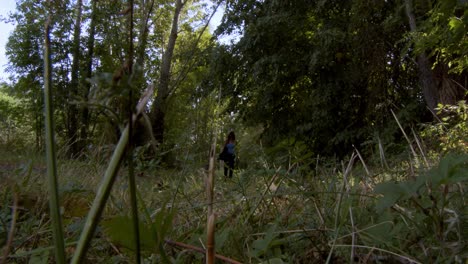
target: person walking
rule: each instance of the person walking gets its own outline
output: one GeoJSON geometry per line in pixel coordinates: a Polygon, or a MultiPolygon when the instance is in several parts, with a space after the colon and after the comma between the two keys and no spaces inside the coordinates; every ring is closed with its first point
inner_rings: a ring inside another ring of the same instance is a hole
{"type": "Polygon", "coordinates": [[[224,176],[227,177],[232,178],[233,174],[235,159],[235,135],[233,131],[231,131],[228,135],[224,145],[223,150],[220,155],[220,159],[224,161],[224,176]]]}

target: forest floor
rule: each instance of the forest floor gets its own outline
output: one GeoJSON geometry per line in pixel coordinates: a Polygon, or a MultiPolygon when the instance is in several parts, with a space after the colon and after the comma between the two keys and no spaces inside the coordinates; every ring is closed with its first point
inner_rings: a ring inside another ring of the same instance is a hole
{"type": "MultiPolygon", "coordinates": [[[[313,167],[296,162],[278,165],[273,162],[251,160],[249,166],[237,169],[232,179],[225,179],[220,164],[215,172],[214,205],[213,209],[216,215],[216,253],[244,263],[325,263],[347,263],[355,261],[362,263],[463,263],[468,258],[467,241],[466,196],[468,173],[467,154],[431,160],[431,167],[419,167],[413,159],[394,161],[386,168],[367,164],[354,155],[341,163],[324,161],[313,167]],[[413,179],[422,178],[433,183],[429,187],[413,179]]],[[[168,170],[157,167],[137,167],[136,176],[140,217],[140,234],[144,263],[201,263],[205,256],[184,245],[202,249],[206,247],[207,198],[205,181],[206,173],[203,166],[187,166],[168,170]]],[[[0,158],[2,182],[0,196],[3,200],[0,210],[0,246],[10,245],[9,261],[16,263],[47,263],[53,259],[50,224],[44,162],[41,156],[32,157],[15,155],[4,151],[0,158]],[[18,211],[14,240],[7,243],[6,238],[13,216],[11,210],[15,196],[18,200],[18,211]]],[[[58,160],[61,207],[68,256],[71,256],[107,165],[91,160],[58,160]]],[[[87,254],[88,262],[121,263],[133,263],[134,251],[130,210],[130,200],[127,170],[125,165],[120,171],[112,190],[96,235],[87,254]]]]}

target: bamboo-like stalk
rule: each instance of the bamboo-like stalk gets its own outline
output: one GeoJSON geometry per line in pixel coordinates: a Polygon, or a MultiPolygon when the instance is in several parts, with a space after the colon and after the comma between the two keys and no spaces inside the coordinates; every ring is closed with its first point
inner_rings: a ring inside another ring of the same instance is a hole
{"type": "Polygon", "coordinates": [[[55,147],[54,130],[53,114],[52,99],[52,68],[51,59],[50,36],[51,18],[50,11],[49,15],[45,24],[44,62],[44,82],[45,116],[46,151],[46,159],[48,180],[49,192],[49,203],[55,248],[56,263],[65,263],[65,248],[64,244],[62,223],[60,214],[57,175],[55,147]]]}
{"type": "Polygon", "coordinates": [[[206,184],[207,198],[208,204],[207,227],[207,239],[206,262],[208,264],[214,264],[215,256],[215,241],[214,237],[215,229],[215,217],[213,208],[214,186],[214,174],[215,164],[216,142],[216,136],[214,142],[211,148],[209,162],[209,167],[206,184]]]}
{"type": "Polygon", "coordinates": [[[208,218],[213,212],[213,200],[214,194],[213,196],[214,186],[214,175],[215,159],[216,139],[215,139],[210,151],[209,164],[208,172],[206,186],[207,199],[208,209],[208,218]]]}
{"type": "Polygon", "coordinates": [[[215,258],[215,216],[213,213],[209,216],[208,220],[207,233],[207,242],[206,259],[206,263],[209,264],[214,264],[215,258]]]}
{"type": "MultiPolygon", "coordinates": [[[[87,218],[71,263],[77,264],[82,263],[95,230],[109,195],[126,149],[129,138],[129,126],[127,125],[122,134],[112,156],[109,164],[107,168],[100,186],[87,218]]],[[[138,115],[142,112],[153,92],[153,86],[149,85],[137,107],[137,111],[135,115],[133,115],[132,122],[136,120],[138,115]]]]}
{"type": "MultiPolygon", "coordinates": [[[[208,264],[214,264],[215,260],[215,216],[213,208],[214,198],[214,176],[215,166],[216,148],[217,138],[215,133],[212,146],[210,151],[209,164],[208,172],[206,180],[206,187],[208,207],[207,218],[207,239],[206,262],[208,264]]],[[[221,86],[220,88],[218,101],[218,105],[220,105],[221,95],[221,86]]],[[[214,115],[217,115],[216,110],[214,115]]]]}
{"type": "Polygon", "coordinates": [[[111,158],[109,165],[106,170],[103,180],[101,183],[98,191],[87,218],[77,246],[76,251],[71,262],[77,264],[82,263],[95,230],[105,205],[116,177],[121,162],[124,155],[126,146],[127,146],[129,135],[129,129],[127,125],[122,134],[111,158]]]}

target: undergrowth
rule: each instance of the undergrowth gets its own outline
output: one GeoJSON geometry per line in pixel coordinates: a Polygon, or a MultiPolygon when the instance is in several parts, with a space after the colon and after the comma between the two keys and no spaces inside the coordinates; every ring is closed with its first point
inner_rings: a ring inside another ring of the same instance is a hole
{"type": "MultiPolygon", "coordinates": [[[[269,158],[262,148],[249,146],[249,152],[244,156],[232,179],[225,179],[220,165],[215,172],[214,211],[216,215],[216,253],[243,263],[465,263],[468,257],[467,239],[466,192],[468,177],[468,154],[464,151],[449,151],[448,146],[440,156],[422,150],[384,163],[377,158],[368,162],[357,150],[342,162],[326,160],[319,157],[303,156],[300,147],[274,159],[269,158]]],[[[187,163],[169,170],[154,166],[147,166],[140,160],[137,180],[140,218],[140,236],[144,263],[201,263],[205,257],[191,247],[206,248],[207,207],[205,186],[206,166],[187,163]]],[[[0,163],[1,173],[0,243],[3,261],[10,263],[53,263],[52,231],[50,225],[44,161],[37,157],[12,158],[11,152],[3,151],[0,163]]],[[[92,159],[75,161],[61,160],[58,168],[61,208],[66,241],[66,253],[70,259],[105,169],[104,164],[92,159]]],[[[130,213],[130,198],[125,166],[120,172],[86,258],[88,262],[117,263],[132,263],[135,254],[130,213]]],[[[449,146],[461,141],[461,136],[449,146]]]]}

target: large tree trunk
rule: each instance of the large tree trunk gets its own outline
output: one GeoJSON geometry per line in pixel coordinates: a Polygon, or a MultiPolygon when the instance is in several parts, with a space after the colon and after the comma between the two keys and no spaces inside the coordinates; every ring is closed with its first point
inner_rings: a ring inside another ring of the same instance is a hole
{"type": "MultiPolygon", "coordinates": [[[[142,1],[141,5],[145,7],[143,14],[145,14],[144,19],[142,19],[139,26],[138,47],[136,48],[135,61],[135,65],[133,73],[134,77],[133,79],[133,83],[135,87],[142,88],[147,86],[147,82],[144,78],[144,65],[145,61],[146,49],[148,42],[149,26],[149,22],[154,9],[155,0],[151,0],[150,2],[142,1]]],[[[151,129],[150,122],[146,122],[140,119],[139,121],[135,123],[135,127],[133,135],[134,139],[134,144],[137,146],[141,146],[147,143],[149,138],[151,138],[152,133],[151,129]]]]}
{"type": "Polygon", "coordinates": [[[150,112],[153,133],[155,138],[159,144],[162,144],[164,139],[165,121],[165,116],[167,104],[167,100],[169,95],[169,86],[171,70],[171,65],[173,53],[178,35],[178,23],[180,14],[182,9],[185,2],[182,2],[182,0],[176,0],[175,9],[173,18],[171,31],[166,49],[163,55],[160,76],[157,88],[157,94],[154,102],[153,103],[151,113],[150,112]]]}
{"type": "MultiPolygon", "coordinates": [[[[427,56],[425,53],[422,53],[417,56],[417,62],[419,70],[419,79],[423,94],[427,105],[432,112],[437,106],[439,96],[438,93],[433,74],[431,69],[431,65],[427,56]]],[[[412,0],[405,0],[405,7],[409,22],[411,32],[416,32],[417,30],[416,22],[414,14],[412,8],[412,0]]]]}
{"type": "MultiPolygon", "coordinates": [[[[457,101],[465,99],[466,85],[462,85],[466,79],[466,74],[454,75],[449,75],[449,67],[441,61],[431,70],[432,63],[424,52],[417,56],[417,62],[419,70],[419,78],[425,100],[429,109],[434,112],[434,110],[439,103],[444,104],[456,104],[457,101]]],[[[412,7],[412,0],[405,0],[405,6],[411,32],[417,32],[417,27],[415,17],[412,7]]]]}
{"type": "Polygon", "coordinates": [[[76,18],[74,27],[73,44],[73,57],[71,71],[71,81],[68,101],[69,105],[68,128],[68,138],[70,146],[69,153],[70,157],[72,158],[77,156],[79,152],[78,131],[78,110],[76,104],[72,102],[77,99],[78,95],[79,77],[79,68],[80,46],[81,27],[82,7],[82,0],[78,0],[76,4],[76,18]]]}
{"type": "Polygon", "coordinates": [[[467,76],[466,72],[457,75],[453,74],[449,74],[449,68],[446,64],[438,63],[435,67],[433,71],[435,80],[439,95],[438,102],[442,104],[456,104],[458,101],[466,99],[465,95],[466,91],[466,87],[467,76]]]}

